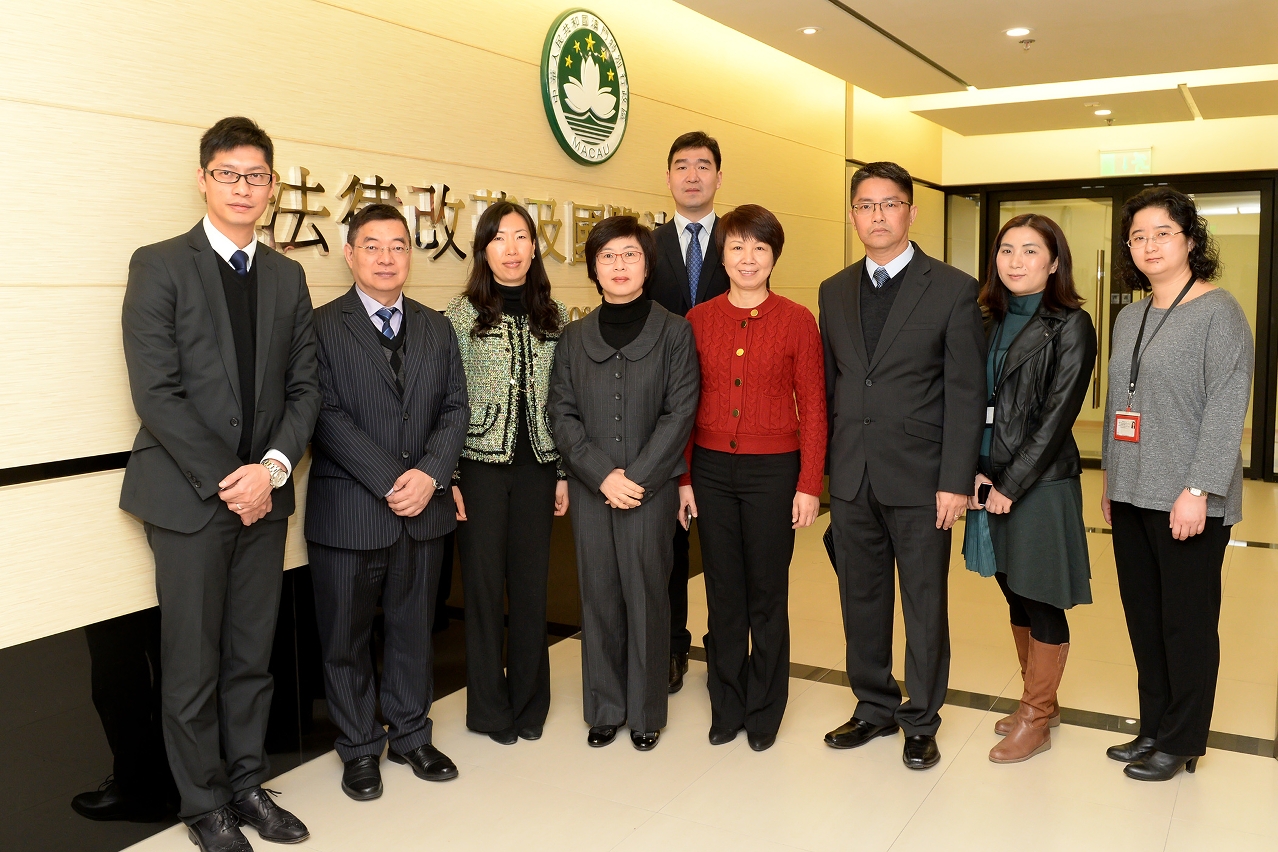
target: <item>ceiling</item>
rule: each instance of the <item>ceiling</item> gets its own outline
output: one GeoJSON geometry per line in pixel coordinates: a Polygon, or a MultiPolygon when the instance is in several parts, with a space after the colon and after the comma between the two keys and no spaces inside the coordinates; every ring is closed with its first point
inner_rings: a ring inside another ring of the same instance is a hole
{"type": "Polygon", "coordinates": [[[1107,95],[1103,98],[1010,93],[1004,104],[989,103],[987,98],[915,111],[964,135],[1103,125],[1083,104],[1105,99],[1115,123],[1192,120],[1191,99],[1204,118],[1278,114],[1278,1],[1264,0],[1166,0],[1157,4],[1083,0],[1052,4],[1014,0],[896,0],[874,4],[858,0],[681,0],[681,4],[883,98],[928,96],[938,93],[964,93],[969,85],[981,91],[1124,77],[1176,74],[1252,66],[1274,66],[1263,81],[1191,87],[1189,100],[1176,87],[1181,81],[1151,80],[1149,91],[1107,95]],[[1031,27],[1029,49],[1004,32],[1014,26],[1031,27]],[[799,30],[810,25],[821,29],[814,35],[802,35],[799,30]]]}

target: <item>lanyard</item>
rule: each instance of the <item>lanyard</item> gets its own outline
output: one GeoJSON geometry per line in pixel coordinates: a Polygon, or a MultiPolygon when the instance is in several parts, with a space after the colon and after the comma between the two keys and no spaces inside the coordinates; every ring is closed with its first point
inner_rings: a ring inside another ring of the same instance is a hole
{"type": "MultiPolygon", "coordinates": [[[[1141,345],[1149,312],[1152,307],[1152,294],[1144,313],[1133,351],[1129,382],[1127,411],[1130,411],[1139,372],[1140,365],[1143,355],[1141,345]]],[[[1191,277],[1155,327],[1146,345],[1146,349],[1168,318],[1173,310],[1182,300],[1192,287],[1196,278],[1191,272],[1191,277]]]]}

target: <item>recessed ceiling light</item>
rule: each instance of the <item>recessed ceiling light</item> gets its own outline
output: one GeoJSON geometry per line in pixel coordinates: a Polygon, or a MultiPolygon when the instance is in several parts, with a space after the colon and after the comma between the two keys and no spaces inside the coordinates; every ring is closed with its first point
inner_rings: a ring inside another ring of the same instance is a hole
{"type": "Polygon", "coordinates": [[[1099,116],[1107,116],[1111,115],[1111,110],[1107,109],[1098,109],[1094,111],[1094,115],[1099,116]]]}
{"type": "Polygon", "coordinates": [[[977,87],[973,85],[968,85],[966,88],[968,92],[974,92],[978,91],[977,87]]]}
{"type": "Polygon", "coordinates": [[[1026,36],[1031,32],[1031,28],[1023,27],[1017,27],[1006,30],[1005,32],[1007,36],[1016,38],[1026,36]]]}
{"type": "Polygon", "coordinates": [[[805,35],[813,35],[820,31],[820,27],[808,26],[808,27],[799,28],[799,32],[805,35]]]}

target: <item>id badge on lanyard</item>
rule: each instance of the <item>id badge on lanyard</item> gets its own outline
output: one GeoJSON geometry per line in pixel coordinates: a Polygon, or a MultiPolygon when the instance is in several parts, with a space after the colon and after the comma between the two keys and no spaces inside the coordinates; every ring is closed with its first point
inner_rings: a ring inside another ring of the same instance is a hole
{"type": "MultiPolygon", "coordinates": [[[[1140,438],[1141,414],[1131,410],[1143,354],[1141,347],[1149,312],[1152,307],[1153,299],[1151,295],[1145,310],[1133,350],[1132,362],[1129,380],[1127,410],[1115,413],[1113,436],[1115,440],[1138,444],[1140,438]]],[[[1189,292],[1195,280],[1195,276],[1191,274],[1190,278],[1154,329],[1149,338],[1151,342],[1171,313],[1189,292]]]]}
{"type": "Polygon", "coordinates": [[[1141,414],[1129,410],[1116,413],[1114,423],[1114,440],[1138,443],[1140,439],[1140,420],[1141,414]]]}

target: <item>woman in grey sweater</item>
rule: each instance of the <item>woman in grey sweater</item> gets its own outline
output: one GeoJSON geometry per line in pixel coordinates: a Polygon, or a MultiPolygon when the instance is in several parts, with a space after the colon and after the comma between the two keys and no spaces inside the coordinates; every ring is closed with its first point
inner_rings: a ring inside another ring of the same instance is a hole
{"type": "Polygon", "coordinates": [[[1139,780],[1158,781],[1172,779],[1183,766],[1191,773],[1206,747],[1219,664],[1218,625],[1221,601],[1221,568],[1231,526],[1241,520],[1242,484],[1241,441],[1252,378],[1253,340],[1244,312],[1231,294],[1209,283],[1219,274],[1217,248],[1191,198],[1167,187],[1151,187],[1126,202],[1121,229],[1127,241],[1118,258],[1119,273],[1131,287],[1152,292],[1150,297],[1122,309],[1114,327],[1102,462],[1106,475],[1101,511],[1111,525],[1120,592],[1138,671],[1141,729],[1136,740],[1108,749],[1108,757],[1127,763],[1125,775],[1139,780]]]}

